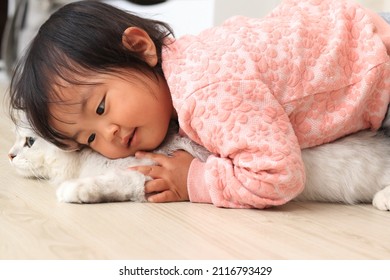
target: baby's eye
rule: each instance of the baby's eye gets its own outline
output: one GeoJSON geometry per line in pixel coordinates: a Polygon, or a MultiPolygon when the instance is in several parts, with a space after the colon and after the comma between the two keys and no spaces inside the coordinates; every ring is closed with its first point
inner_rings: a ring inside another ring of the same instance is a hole
{"type": "Polygon", "coordinates": [[[96,110],[96,112],[98,115],[102,115],[104,113],[105,109],[105,98],[103,98],[103,99],[100,103],[96,110]]]}
{"type": "Polygon", "coordinates": [[[25,140],[25,146],[28,146],[30,149],[34,143],[36,139],[32,137],[26,137],[25,140]]]}
{"type": "Polygon", "coordinates": [[[94,133],[90,135],[87,141],[88,143],[89,144],[90,144],[95,140],[96,134],[94,133]]]}

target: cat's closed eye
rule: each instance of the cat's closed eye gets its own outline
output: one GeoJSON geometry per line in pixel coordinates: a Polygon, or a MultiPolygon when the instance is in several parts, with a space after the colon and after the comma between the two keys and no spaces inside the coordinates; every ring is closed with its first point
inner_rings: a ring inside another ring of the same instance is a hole
{"type": "Polygon", "coordinates": [[[25,140],[25,145],[23,146],[26,146],[30,148],[32,147],[36,139],[33,137],[26,137],[25,140]]]}

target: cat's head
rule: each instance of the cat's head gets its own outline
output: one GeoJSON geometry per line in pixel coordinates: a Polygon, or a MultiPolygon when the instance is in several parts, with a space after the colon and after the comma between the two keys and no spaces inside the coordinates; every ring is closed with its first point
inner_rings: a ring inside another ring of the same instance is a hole
{"type": "Polygon", "coordinates": [[[25,177],[43,178],[48,179],[50,176],[50,170],[47,168],[50,166],[50,162],[54,159],[56,154],[62,151],[52,144],[37,136],[31,128],[25,118],[21,115],[18,125],[15,128],[16,139],[8,154],[10,163],[15,169],[17,173],[25,177]]]}

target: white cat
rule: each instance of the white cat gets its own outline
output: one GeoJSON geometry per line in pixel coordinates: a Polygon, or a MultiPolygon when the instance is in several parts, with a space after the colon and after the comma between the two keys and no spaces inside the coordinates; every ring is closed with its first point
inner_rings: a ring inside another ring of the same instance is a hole
{"type": "MultiPolygon", "coordinates": [[[[23,176],[49,179],[53,185],[58,186],[57,195],[58,200],[63,202],[86,203],[93,203],[115,201],[145,201],[144,186],[147,177],[135,171],[127,170],[131,166],[154,164],[149,160],[142,160],[129,157],[124,159],[110,160],[87,148],[78,152],[66,152],[38,137],[27,127],[18,127],[16,130],[17,140],[9,152],[10,163],[23,176]]],[[[294,200],[301,201],[312,201],[337,202],[351,204],[372,202],[375,207],[381,210],[390,210],[390,138],[380,132],[363,131],[334,142],[316,147],[303,150],[302,155],[306,170],[307,180],[304,191],[294,200]]],[[[167,142],[159,152],[168,153],[181,148],[204,161],[209,154],[206,150],[187,139],[175,135],[167,142]]]]}
{"type": "MultiPolygon", "coordinates": [[[[136,201],[141,202],[146,201],[144,191],[144,184],[149,179],[142,174],[128,169],[130,166],[153,165],[152,161],[148,159],[138,159],[131,157],[116,160],[108,159],[90,149],[86,148],[80,151],[65,151],[39,137],[26,125],[21,125],[16,128],[16,140],[8,155],[11,164],[19,174],[25,177],[48,179],[55,186],[59,186],[57,190],[57,199],[62,202],[85,203],[92,203],[122,201],[136,201]]],[[[182,149],[187,151],[201,160],[205,160],[209,154],[206,150],[188,139],[173,134],[165,142],[161,149],[155,151],[160,153],[169,154],[177,150],[182,149]]]]}

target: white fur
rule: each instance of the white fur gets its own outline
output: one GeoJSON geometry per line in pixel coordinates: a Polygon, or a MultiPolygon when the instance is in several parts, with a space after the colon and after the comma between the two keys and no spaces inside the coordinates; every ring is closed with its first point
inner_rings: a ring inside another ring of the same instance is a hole
{"type": "MultiPolygon", "coordinates": [[[[130,157],[124,159],[110,160],[87,148],[78,152],[67,152],[60,149],[38,137],[27,127],[18,127],[16,131],[17,139],[9,153],[13,158],[10,162],[20,175],[27,177],[36,177],[49,179],[54,186],[59,186],[57,192],[57,199],[63,202],[86,203],[93,203],[113,201],[145,201],[144,184],[149,179],[137,172],[127,169],[132,166],[154,164],[149,160],[142,160],[130,157]],[[26,137],[35,137],[35,141],[31,148],[26,146],[26,137]]],[[[305,164],[307,177],[305,189],[295,200],[300,201],[313,201],[336,202],[351,204],[372,202],[375,207],[381,210],[390,210],[390,138],[381,133],[363,131],[331,143],[308,149],[302,151],[303,160],[305,164]]],[[[209,154],[206,150],[187,139],[174,135],[163,147],[159,152],[168,154],[175,150],[182,149],[187,151],[204,161],[209,154]]]]}
{"type": "Polygon", "coordinates": [[[302,150],[302,155],[306,171],[306,183],[304,191],[295,199],[299,201],[311,200],[329,202],[327,201],[351,204],[372,202],[375,207],[381,210],[390,210],[390,138],[379,132],[363,131],[331,143],[308,149],[302,150]]]}

